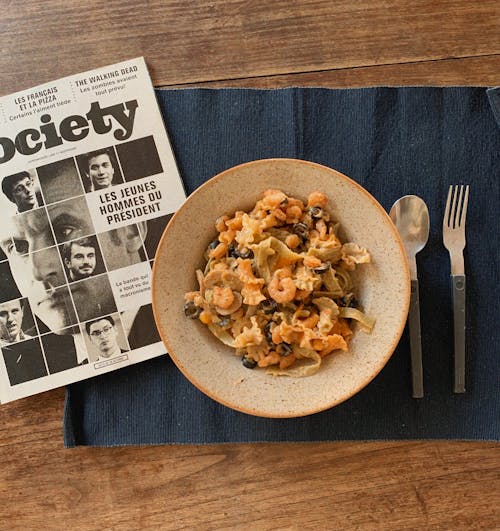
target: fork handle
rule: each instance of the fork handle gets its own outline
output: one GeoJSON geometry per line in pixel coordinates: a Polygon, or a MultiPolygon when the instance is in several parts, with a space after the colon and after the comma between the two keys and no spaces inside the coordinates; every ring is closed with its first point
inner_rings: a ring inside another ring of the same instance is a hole
{"type": "Polygon", "coordinates": [[[452,288],[454,319],[454,393],[465,393],[465,309],[466,287],[465,275],[452,275],[452,288]]]}
{"type": "Polygon", "coordinates": [[[418,279],[411,279],[411,288],[409,318],[410,348],[411,356],[412,394],[413,398],[421,398],[424,396],[421,339],[420,311],[419,304],[419,288],[418,279]]]}

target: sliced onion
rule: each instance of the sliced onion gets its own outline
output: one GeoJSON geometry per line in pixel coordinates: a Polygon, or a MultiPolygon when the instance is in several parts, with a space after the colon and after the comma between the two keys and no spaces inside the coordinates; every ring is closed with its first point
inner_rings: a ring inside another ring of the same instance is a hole
{"type": "Polygon", "coordinates": [[[339,313],[340,317],[342,317],[350,319],[354,319],[359,321],[370,333],[375,323],[375,319],[369,317],[358,309],[350,307],[339,307],[339,313]]]}

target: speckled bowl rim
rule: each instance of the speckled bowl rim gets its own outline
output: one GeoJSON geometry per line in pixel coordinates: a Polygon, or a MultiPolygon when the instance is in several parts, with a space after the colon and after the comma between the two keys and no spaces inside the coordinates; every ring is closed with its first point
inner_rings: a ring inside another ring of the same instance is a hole
{"type": "Polygon", "coordinates": [[[217,174],[206,181],[190,194],[181,206],[170,219],[159,241],[155,255],[152,271],[152,306],[155,323],[168,354],[176,366],[188,380],[192,384],[203,393],[217,402],[236,411],[263,418],[298,418],[325,411],[350,399],[368,385],[384,368],[396,349],[405,328],[410,302],[411,287],[410,272],[403,244],[396,228],[388,214],[380,204],[368,191],[355,181],[341,172],[325,165],[300,159],[286,158],[268,158],[254,160],[233,166],[217,174]],[[335,173],[336,177],[342,178],[367,197],[385,220],[392,231],[403,259],[401,263],[405,270],[406,286],[402,317],[399,328],[395,334],[394,339],[387,351],[385,356],[380,358],[380,364],[377,371],[375,371],[353,388],[351,392],[330,403],[311,407],[292,414],[278,414],[264,413],[256,409],[245,408],[220,397],[198,382],[184,367],[169,344],[168,337],[159,318],[156,299],[156,272],[159,267],[157,259],[164,243],[168,237],[170,228],[174,225],[176,218],[180,216],[188,206],[191,198],[201,193],[216,182],[223,179],[226,175],[239,169],[272,162],[286,162],[297,163],[320,168],[329,172],[335,173]]]}

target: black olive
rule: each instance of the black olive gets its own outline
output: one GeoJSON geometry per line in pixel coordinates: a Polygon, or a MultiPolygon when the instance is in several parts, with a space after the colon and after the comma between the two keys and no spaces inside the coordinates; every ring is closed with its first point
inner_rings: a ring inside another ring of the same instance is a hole
{"type": "Polygon", "coordinates": [[[273,323],[274,322],[270,321],[265,325],[264,330],[264,334],[266,338],[266,339],[270,345],[274,344],[273,342],[271,330],[271,327],[273,323]]]}
{"type": "Polygon", "coordinates": [[[214,249],[218,246],[220,242],[217,240],[213,240],[208,246],[208,250],[212,250],[214,249]]]}
{"type": "Polygon", "coordinates": [[[289,356],[292,352],[292,349],[291,345],[285,342],[281,342],[283,343],[278,344],[276,348],[276,352],[281,356],[285,357],[289,356]]]}
{"type": "Polygon", "coordinates": [[[221,327],[223,328],[228,326],[230,324],[231,320],[229,317],[225,316],[226,317],[221,317],[217,324],[221,327]]]}
{"type": "Polygon", "coordinates": [[[252,250],[247,248],[245,248],[239,251],[239,256],[243,259],[248,259],[253,258],[254,255],[252,250]]]}
{"type": "Polygon", "coordinates": [[[230,257],[247,259],[253,257],[253,253],[251,249],[245,248],[241,250],[238,249],[238,244],[234,242],[233,242],[229,245],[228,250],[228,254],[230,257]]]}
{"type": "Polygon", "coordinates": [[[301,222],[297,223],[292,226],[292,232],[296,234],[303,239],[307,239],[309,235],[309,228],[305,223],[301,222]]]}
{"type": "Polygon", "coordinates": [[[275,312],[278,306],[276,302],[272,299],[265,299],[259,303],[259,308],[266,314],[271,314],[275,312]]]}
{"type": "Polygon", "coordinates": [[[321,219],[323,216],[323,211],[321,207],[315,206],[309,208],[309,212],[312,218],[315,219],[321,219]]]}
{"type": "Polygon", "coordinates": [[[242,357],[242,362],[243,366],[249,369],[252,369],[256,367],[257,363],[254,359],[248,358],[245,356],[242,357]]]}
{"type": "Polygon", "coordinates": [[[356,307],[358,306],[358,302],[355,297],[353,293],[349,293],[340,299],[339,303],[340,306],[349,307],[356,307]]]}
{"type": "Polygon", "coordinates": [[[183,311],[184,309],[184,314],[188,317],[194,319],[198,318],[201,313],[202,309],[196,306],[193,301],[189,301],[184,304],[183,311]]]}
{"type": "Polygon", "coordinates": [[[317,267],[312,269],[314,273],[318,274],[322,274],[329,270],[330,266],[328,263],[322,263],[321,265],[317,267]]]}
{"type": "Polygon", "coordinates": [[[229,245],[228,250],[228,254],[230,257],[237,258],[239,257],[239,254],[237,244],[236,244],[233,242],[229,245]]]}

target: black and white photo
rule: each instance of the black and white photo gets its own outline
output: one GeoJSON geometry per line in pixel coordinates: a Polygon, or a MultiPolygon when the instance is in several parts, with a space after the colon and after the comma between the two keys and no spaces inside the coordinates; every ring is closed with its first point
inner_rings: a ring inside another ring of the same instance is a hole
{"type": "Polygon", "coordinates": [[[90,236],[67,242],[60,246],[60,250],[68,281],[71,282],[84,279],[104,272],[104,267],[98,242],[96,236],[90,236]]]}
{"type": "Polygon", "coordinates": [[[53,163],[38,167],[37,172],[44,199],[46,204],[50,204],[84,194],[83,190],[74,159],[68,158],[53,163]]]}
{"type": "Polygon", "coordinates": [[[71,293],[80,323],[92,319],[108,314],[116,312],[117,310],[112,289],[107,274],[103,274],[98,276],[75,282],[70,285],[71,293]]]}
{"type": "Polygon", "coordinates": [[[1,288],[0,293],[0,303],[12,300],[13,299],[20,298],[21,294],[16,284],[13,280],[11,269],[9,262],[4,261],[0,263],[0,284],[1,288]]]}
{"type": "Polygon", "coordinates": [[[143,241],[146,236],[148,228],[147,221],[136,223],[105,232],[98,235],[106,267],[110,271],[136,264],[146,260],[146,258],[143,247],[143,241]]]}
{"type": "Polygon", "coordinates": [[[90,362],[106,360],[121,354],[129,350],[127,341],[124,333],[119,314],[101,316],[85,323],[86,338],[89,348],[90,358],[90,362]]]}
{"type": "MultiPolygon", "coordinates": [[[[36,264],[36,274],[41,274],[45,280],[44,288],[47,285],[46,289],[50,289],[57,288],[66,284],[66,278],[63,270],[63,266],[56,247],[54,246],[35,251],[24,257],[29,270],[33,271],[33,268],[36,264]]],[[[27,272],[24,278],[27,280],[30,278],[27,272]]]]}
{"type": "Polygon", "coordinates": [[[116,145],[116,149],[123,172],[124,179],[128,182],[161,173],[163,169],[158,153],[153,136],[150,136],[116,145]]]}
{"type": "Polygon", "coordinates": [[[77,161],[80,172],[82,178],[82,182],[86,192],[90,192],[105,189],[123,182],[123,180],[113,147],[108,147],[78,156],[77,161]]]}
{"type": "Polygon", "coordinates": [[[91,235],[95,232],[90,213],[84,196],[78,197],[47,206],[47,208],[54,236],[59,244],[75,239],[91,235]]]}
{"type": "Polygon", "coordinates": [[[1,347],[2,354],[6,368],[9,381],[11,386],[37,379],[48,375],[39,339],[36,338],[17,343],[1,347]]]}
{"type": "Polygon", "coordinates": [[[169,214],[167,215],[158,217],[147,221],[147,230],[146,234],[144,238],[144,244],[147,256],[149,260],[154,259],[159,242],[166,227],[173,214],[169,214]]]}
{"type": "Polygon", "coordinates": [[[49,333],[45,334],[40,337],[48,369],[49,374],[53,374],[88,364],[88,355],[85,343],[82,339],[82,335],[79,331],[75,333],[77,326],[69,329],[59,331],[59,333],[49,333]]]}
{"type": "Polygon", "coordinates": [[[135,310],[122,312],[121,317],[127,336],[130,347],[133,350],[162,341],[156,328],[151,303],[140,307],[135,310]]]}
{"type": "Polygon", "coordinates": [[[6,176],[2,178],[1,186],[3,194],[9,201],[15,205],[16,213],[20,213],[35,209],[43,204],[39,189],[38,182],[34,170],[26,170],[6,176]]]}
{"type": "Polygon", "coordinates": [[[36,331],[29,304],[26,299],[18,299],[5,302],[0,304],[0,346],[5,346],[32,338],[36,331]]]}

